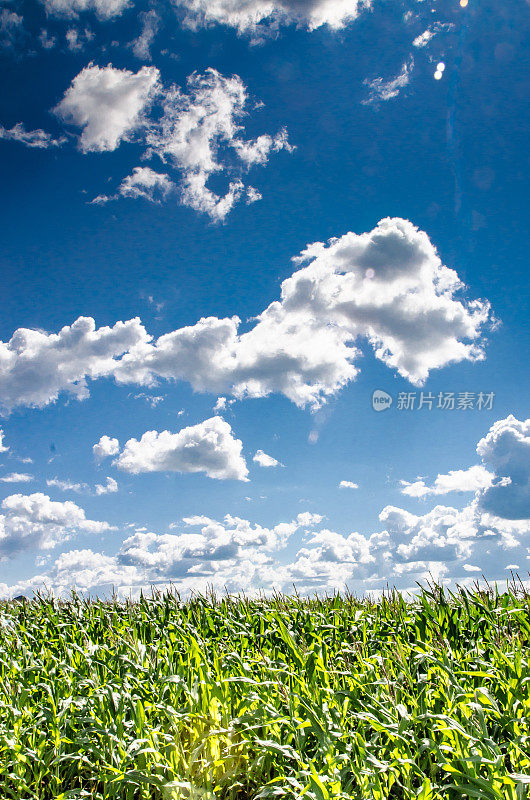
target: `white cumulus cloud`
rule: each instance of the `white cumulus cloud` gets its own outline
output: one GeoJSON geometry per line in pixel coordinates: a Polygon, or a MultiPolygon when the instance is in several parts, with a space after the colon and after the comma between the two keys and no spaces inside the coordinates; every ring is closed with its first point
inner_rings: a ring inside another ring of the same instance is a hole
{"type": "Polygon", "coordinates": [[[109,523],[87,519],[84,510],[71,501],[62,502],[52,501],[49,496],[42,493],[35,493],[30,495],[14,494],[4,499],[1,506],[0,523],[0,559],[11,557],[21,550],[29,548],[50,549],[60,542],[66,541],[77,532],[101,533],[110,529],[109,523]]]}
{"type": "Polygon", "coordinates": [[[226,77],[211,67],[202,74],[194,73],[187,79],[187,92],[174,86],[165,93],[161,120],[148,131],[147,141],[152,153],[158,154],[164,162],[168,161],[180,170],[182,178],[182,200],[184,204],[209,215],[213,220],[222,221],[246,190],[240,172],[256,164],[267,164],[270,153],[284,149],[291,150],[285,129],[274,136],[263,134],[254,139],[243,139],[242,118],[246,115],[249,102],[247,90],[239,76],[226,77]],[[215,193],[207,184],[211,175],[229,171],[228,162],[220,157],[221,148],[230,148],[240,164],[240,171],[231,179],[225,195],[215,193]]]}
{"type": "Polygon", "coordinates": [[[265,453],[263,450],[260,449],[256,451],[253,457],[253,461],[262,467],[268,468],[269,467],[283,466],[280,462],[271,456],[265,453]]]}
{"type": "Polygon", "coordinates": [[[187,25],[194,28],[215,23],[226,25],[237,29],[239,33],[260,33],[267,27],[275,31],[279,25],[293,24],[312,30],[326,25],[335,30],[342,28],[356,18],[362,9],[370,7],[370,0],[175,0],[177,6],[184,10],[184,20],[187,25]]]}
{"type": "Polygon", "coordinates": [[[363,234],[349,233],[326,244],[309,244],[296,263],[309,262],[281,284],[281,300],[271,303],[257,318],[256,326],[239,336],[239,319],[204,318],[194,325],[164,335],[154,343],[141,344],[122,359],[115,372],[118,381],[148,383],[159,377],[189,380],[195,390],[258,397],[281,392],[298,405],[319,405],[357,376],[355,343],[364,338],[371,344],[377,357],[415,384],[422,385],[431,370],[464,360],[478,360],[484,357],[480,333],[489,316],[489,304],[457,297],[464,287],[455,271],[444,266],[427,235],[404,219],[383,219],[372,232],[363,234]]]}
{"type": "Polygon", "coordinates": [[[70,326],[64,326],[58,334],[48,334],[42,331],[23,328],[17,330],[9,342],[0,342],[0,404],[7,410],[16,405],[41,406],[54,401],[62,391],[67,391],[81,400],[89,396],[87,380],[111,374],[115,366],[115,359],[125,353],[142,340],[149,338],[140,322],[137,318],[124,323],[118,321],[112,328],[106,327],[96,329],[94,319],[81,317],[70,326]]]}
{"type": "Polygon", "coordinates": [[[100,495],[112,493],[116,493],[118,490],[118,485],[116,480],[111,477],[107,477],[105,484],[97,484],[95,487],[95,491],[97,495],[100,495]]]}
{"type": "Polygon", "coordinates": [[[153,577],[163,577],[167,580],[178,577],[182,578],[192,570],[195,574],[202,569],[207,574],[215,570],[216,565],[239,562],[246,558],[252,558],[263,564],[263,554],[283,548],[288,540],[299,527],[298,522],[282,523],[272,528],[267,528],[227,514],[222,523],[207,517],[193,517],[184,519],[185,525],[192,528],[199,527],[201,532],[187,532],[159,535],[148,532],[138,532],[124,542],[118,557],[122,563],[149,570],[153,577]]]}
{"type": "MultiPolygon", "coordinates": [[[[274,135],[262,134],[254,138],[245,138],[243,120],[257,105],[251,102],[247,88],[237,74],[228,78],[210,67],[203,73],[194,73],[188,77],[186,90],[176,86],[162,87],[157,68],[145,66],[137,73],[111,67],[101,68],[91,64],[78,75],[55,110],[64,120],[83,128],[79,144],[82,151],[113,150],[135,132],[146,148],[145,158],[158,157],[166,167],[170,167],[180,174],[180,199],[183,204],[208,215],[215,222],[222,221],[238,201],[244,199],[249,205],[262,197],[259,191],[242,180],[251,167],[267,164],[271,154],[283,150],[290,152],[295,148],[289,144],[286,130],[282,129],[274,135]],[[222,192],[211,189],[210,178],[215,175],[226,176],[226,189],[222,192]],[[149,118],[148,110],[156,98],[160,108],[149,118]]],[[[120,196],[153,200],[164,200],[175,186],[170,176],[147,167],[137,167],[122,182],[114,194],[98,195],[91,203],[103,204],[120,196]]]]}
{"type": "Polygon", "coordinates": [[[99,460],[118,454],[119,450],[119,443],[118,439],[103,435],[97,443],[93,445],[93,453],[96,459],[99,460]]]}
{"type": "Polygon", "coordinates": [[[231,427],[222,417],[214,417],[198,424],[181,429],[178,433],[150,431],[144,433],[140,440],[132,439],[128,440],[115,463],[122,470],[133,473],[173,471],[187,473],[204,472],[209,478],[247,480],[248,470],[242,454],[242,442],[233,436],[231,427]]]}
{"type": "Polygon", "coordinates": [[[48,15],[72,18],[78,17],[81,12],[94,12],[101,20],[107,20],[122,14],[124,10],[130,6],[129,0],[42,0],[48,15]]]}
{"type": "Polygon", "coordinates": [[[348,480],[341,480],[339,484],[339,488],[359,489],[359,485],[356,483],[348,480]]]}
{"type": "Polygon", "coordinates": [[[525,520],[530,518],[530,419],[518,420],[512,414],[505,419],[496,421],[485,436],[478,442],[476,450],[483,463],[464,469],[451,470],[446,474],[439,474],[430,487],[422,478],[413,482],[401,481],[403,494],[417,498],[445,494],[456,491],[465,492],[474,492],[476,509],[482,513],[506,520],[525,520]]]}
{"type": "Polygon", "coordinates": [[[483,465],[475,465],[466,469],[450,471],[446,474],[438,474],[432,486],[427,486],[424,480],[419,479],[414,482],[401,481],[403,494],[413,497],[423,497],[435,495],[443,495],[452,492],[474,492],[490,485],[494,476],[483,465]]]}
{"type": "Polygon", "coordinates": [[[168,195],[175,187],[175,185],[168,175],[163,173],[158,173],[149,167],[135,167],[131,174],[123,179],[117,190],[116,194],[108,196],[106,195],[99,195],[91,201],[94,204],[103,204],[111,200],[115,200],[121,197],[136,199],[142,198],[151,202],[158,203],[166,199],[168,195]]]}
{"type": "Polygon", "coordinates": [[[311,243],[295,261],[301,267],[282,283],[280,300],[274,301],[257,317],[253,328],[239,334],[240,318],[201,318],[196,324],[171,331],[153,341],[138,319],[117,323],[111,328],[96,328],[94,320],[84,317],[55,335],[19,328],[8,343],[0,343],[0,402],[7,410],[17,405],[43,405],[56,399],[62,390],[84,399],[88,394],[87,380],[112,376],[120,383],[153,387],[159,380],[186,380],[195,391],[239,398],[281,393],[297,405],[318,407],[357,376],[358,343],[368,341],[378,359],[416,385],[422,385],[432,370],[463,361],[476,361],[484,358],[483,330],[491,314],[488,302],[480,300],[468,301],[456,271],[444,266],[428,236],[407,220],[386,218],[367,234],[348,233],[327,243],[311,243]]]}
{"type": "Polygon", "coordinates": [[[496,478],[479,496],[480,507],[485,511],[496,516],[511,520],[521,520],[530,518],[530,419],[518,420],[512,414],[505,419],[499,420],[493,424],[488,433],[477,445],[477,452],[485,464],[493,468],[496,478]]]}
{"type": "Polygon", "coordinates": [[[91,63],[74,78],[61,101],[54,110],[57,115],[66,122],[82,129],[79,141],[79,147],[83,152],[116,150],[121,141],[126,140],[137,130],[145,124],[145,112],[159,89],[159,71],[153,67],[142,67],[137,73],[124,69],[118,69],[110,65],[101,68],[91,63]]]}

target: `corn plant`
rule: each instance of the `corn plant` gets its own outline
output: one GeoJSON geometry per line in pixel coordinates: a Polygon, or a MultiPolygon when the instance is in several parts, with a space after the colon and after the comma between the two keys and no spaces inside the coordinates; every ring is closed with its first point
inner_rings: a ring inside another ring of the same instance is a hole
{"type": "Polygon", "coordinates": [[[268,598],[197,596],[184,602],[176,593],[154,594],[138,601],[92,600],[73,594],[66,602],[42,595],[31,601],[0,604],[0,797],[21,800],[88,798],[95,800],[292,800],[304,797],[308,800],[468,800],[519,800],[530,796],[530,599],[522,587],[461,589],[452,593],[435,586],[422,589],[412,603],[393,591],[376,602],[346,594],[309,598],[279,595],[268,598]]]}

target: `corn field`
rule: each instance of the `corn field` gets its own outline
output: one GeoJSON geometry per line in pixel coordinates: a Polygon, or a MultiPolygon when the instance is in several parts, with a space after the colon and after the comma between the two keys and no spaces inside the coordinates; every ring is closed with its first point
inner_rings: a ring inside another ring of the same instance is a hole
{"type": "Polygon", "coordinates": [[[530,597],[522,590],[462,590],[452,593],[430,586],[409,603],[393,592],[376,602],[347,595],[311,599],[279,595],[266,599],[195,597],[185,602],[170,593],[129,602],[89,600],[74,595],[66,602],[47,597],[0,605],[0,797],[33,800],[77,798],[136,800],[275,800],[305,797],[309,800],[463,799],[514,800],[530,796],[530,597]]]}

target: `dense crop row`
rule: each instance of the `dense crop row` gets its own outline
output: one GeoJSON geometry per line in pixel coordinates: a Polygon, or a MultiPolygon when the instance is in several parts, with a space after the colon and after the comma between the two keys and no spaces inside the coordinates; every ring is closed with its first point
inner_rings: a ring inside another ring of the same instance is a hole
{"type": "Polygon", "coordinates": [[[463,592],[451,596],[435,588],[408,605],[396,594],[376,603],[345,597],[306,600],[284,596],[261,600],[200,598],[184,604],[171,595],[129,603],[72,600],[66,603],[50,599],[0,605],[0,797],[20,800],[58,798],[184,799],[205,797],[278,799],[306,796],[308,800],[414,798],[421,800],[477,798],[509,800],[530,796],[530,598],[523,593],[463,592]]]}

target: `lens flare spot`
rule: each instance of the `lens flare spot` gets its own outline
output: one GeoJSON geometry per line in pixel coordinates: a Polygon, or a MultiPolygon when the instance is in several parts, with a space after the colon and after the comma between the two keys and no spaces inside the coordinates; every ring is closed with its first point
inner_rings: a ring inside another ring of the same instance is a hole
{"type": "Polygon", "coordinates": [[[434,74],[434,79],[437,80],[441,80],[441,79],[443,75],[442,71],[436,70],[434,74]]]}
{"type": "Polygon", "coordinates": [[[460,0],[460,6],[463,8],[467,7],[468,4],[468,0],[460,0]]]}
{"type": "Polygon", "coordinates": [[[443,62],[439,62],[437,65],[436,71],[441,72],[443,72],[445,69],[445,63],[443,62]]]}

